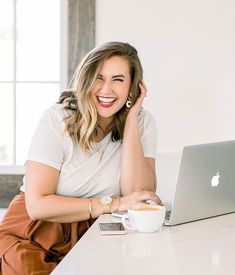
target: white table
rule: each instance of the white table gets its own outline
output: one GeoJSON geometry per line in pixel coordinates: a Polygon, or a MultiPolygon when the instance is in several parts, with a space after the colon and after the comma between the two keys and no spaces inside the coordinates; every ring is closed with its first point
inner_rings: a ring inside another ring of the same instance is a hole
{"type": "Polygon", "coordinates": [[[51,274],[56,275],[71,275],[75,274],[84,275],[124,275],[128,274],[143,275],[155,275],[159,274],[164,275],[230,275],[235,274],[235,213],[222,216],[176,226],[172,227],[163,227],[161,231],[154,233],[139,233],[129,231],[127,235],[101,236],[98,230],[98,222],[118,221],[119,219],[113,218],[109,215],[101,216],[60,263],[57,267],[51,274]]]}

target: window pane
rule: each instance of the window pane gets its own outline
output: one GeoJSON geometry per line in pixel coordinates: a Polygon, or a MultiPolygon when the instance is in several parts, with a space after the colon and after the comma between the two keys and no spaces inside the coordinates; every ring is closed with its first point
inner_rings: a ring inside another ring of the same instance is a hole
{"type": "Polygon", "coordinates": [[[9,0],[1,0],[0,3],[0,81],[11,81],[13,78],[13,1],[9,0]]]}
{"type": "Polygon", "coordinates": [[[18,0],[17,3],[17,81],[59,81],[60,49],[60,0],[18,0]]]}
{"type": "Polygon", "coordinates": [[[37,125],[42,114],[45,109],[51,106],[58,100],[59,92],[59,84],[17,84],[16,93],[17,93],[16,124],[16,165],[23,165],[26,159],[26,157],[34,130],[37,125]]]}
{"type": "Polygon", "coordinates": [[[0,84],[0,122],[1,127],[0,144],[0,165],[12,165],[13,161],[13,144],[14,136],[13,129],[14,125],[13,118],[13,85],[11,84],[0,84]]]}

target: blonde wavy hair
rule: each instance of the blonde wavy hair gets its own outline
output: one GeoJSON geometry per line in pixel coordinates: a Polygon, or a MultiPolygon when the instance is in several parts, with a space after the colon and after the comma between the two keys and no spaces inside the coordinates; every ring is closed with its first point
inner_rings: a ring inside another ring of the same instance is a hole
{"type": "MultiPolygon", "coordinates": [[[[114,56],[120,56],[127,60],[129,64],[131,80],[131,85],[129,93],[132,97],[132,106],[135,102],[139,95],[139,83],[143,77],[143,71],[141,63],[139,59],[137,50],[134,47],[127,43],[117,42],[109,42],[95,48],[86,55],[80,63],[77,68],[71,82],[71,90],[62,92],[59,99],[58,103],[65,103],[65,108],[71,110],[71,114],[66,119],[66,129],[75,143],[79,144],[84,152],[88,152],[90,150],[95,148],[97,133],[97,129],[99,126],[97,118],[97,112],[95,104],[92,99],[91,92],[94,86],[102,66],[107,59],[114,56]]],[[[125,122],[128,111],[125,105],[114,115],[113,122],[109,125],[107,133],[111,131],[111,135],[112,141],[123,140],[123,135],[125,122]]]]}

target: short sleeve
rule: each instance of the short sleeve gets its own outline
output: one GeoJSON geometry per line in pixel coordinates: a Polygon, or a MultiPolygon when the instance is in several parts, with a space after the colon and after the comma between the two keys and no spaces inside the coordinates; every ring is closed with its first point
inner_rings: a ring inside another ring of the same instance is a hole
{"type": "Polygon", "coordinates": [[[60,170],[62,165],[63,159],[63,145],[60,132],[61,124],[56,114],[53,110],[47,110],[39,122],[32,139],[30,147],[28,153],[27,160],[31,160],[39,162],[50,166],[59,170],[60,170]]]}
{"type": "Polygon", "coordinates": [[[145,110],[142,109],[140,114],[139,117],[139,122],[140,130],[141,142],[145,158],[146,157],[156,158],[157,148],[157,129],[156,122],[154,118],[150,113],[145,110]]]}

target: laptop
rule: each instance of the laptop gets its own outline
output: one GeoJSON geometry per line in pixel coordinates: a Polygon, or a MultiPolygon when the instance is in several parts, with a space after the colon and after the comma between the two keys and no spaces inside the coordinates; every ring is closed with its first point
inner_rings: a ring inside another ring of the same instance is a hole
{"type": "Polygon", "coordinates": [[[170,226],[189,222],[235,212],[235,140],[231,141],[215,142],[214,143],[186,146],[183,149],[175,192],[171,211],[167,211],[166,219],[164,224],[170,226]]]}

